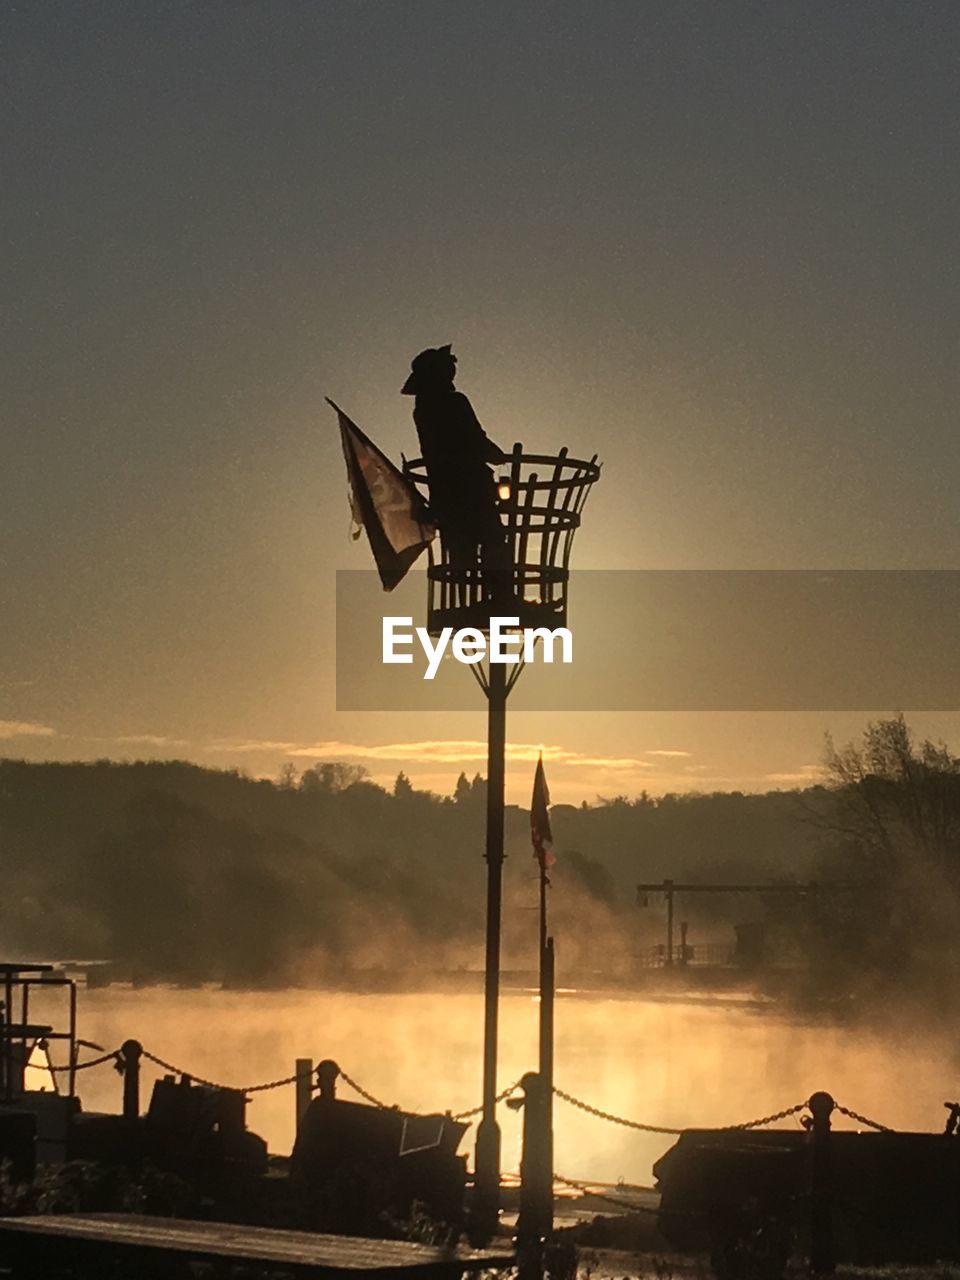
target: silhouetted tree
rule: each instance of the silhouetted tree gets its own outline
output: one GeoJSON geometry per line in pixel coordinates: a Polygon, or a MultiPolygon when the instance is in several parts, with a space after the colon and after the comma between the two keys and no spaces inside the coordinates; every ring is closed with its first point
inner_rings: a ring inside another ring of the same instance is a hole
{"type": "Polygon", "coordinates": [[[368,772],[365,767],[339,762],[323,762],[303,771],[299,784],[301,791],[319,791],[327,793],[335,793],[344,791],[367,778],[368,772]]]}
{"type": "Polygon", "coordinates": [[[838,748],[827,735],[824,758],[825,785],[798,797],[805,817],[822,835],[824,879],[846,879],[851,890],[823,897],[818,907],[811,943],[824,980],[877,995],[904,987],[933,1000],[945,999],[960,977],[955,941],[960,924],[960,761],[942,744],[915,742],[902,714],[867,724],[860,741],[838,748]]]}
{"type": "Polygon", "coordinates": [[[825,772],[833,803],[821,812],[821,824],[857,844],[861,855],[892,870],[913,856],[933,860],[953,873],[960,869],[960,761],[943,745],[925,740],[916,746],[902,713],[892,718],[867,724],[860,745],[849,744],[839,750],[827,734],[825,748],[825,772]]]}
{"type": "Polygon", "coordinates": [[[455,785],[454,798],[456,803],[461,805],[469,803],[472,797],[472,791],[470,783],[465,773],[461,772],[458,777],[455,785]]]}
{"type": "Polygon", "coordinates": [[[299,777],[297,767],[291,762],[286,762],[281,767],[278,774],[277,785],[281,790],[296,790],[299,777]]]}

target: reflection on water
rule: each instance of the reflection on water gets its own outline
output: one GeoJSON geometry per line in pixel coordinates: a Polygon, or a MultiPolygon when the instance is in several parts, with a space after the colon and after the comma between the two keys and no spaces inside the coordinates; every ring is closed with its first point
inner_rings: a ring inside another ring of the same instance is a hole
{"type": "MultiPolygon", "coordinates": [[[[733,1124],[783,1109],[823,1087],[845,1105],[897,1128],[940,1129],[943,1099],[956,1096],[956,1059],[945,1043],[919,1042],[915,1033],[883,1037],[848,1028],[822,1027],[789,1020],[778,1009],[710,998],[678,1001],[566,993],[557,1001],[556,1085],[600,1109],[637,1120],[677,1127],[733,1124]]],[[[241,1087],[293,1074],[296,1057],[333,1058],[362,1085],[381,1100],[413,1110],[465,1110],[479,1103],[481,1090],[482,998],[479,994],[359,994],[295,990],[273,993],[111,988],[80,993],[80,1031],[84,1038],[111,1049],[132,1036],[160,1057],[197,1075],[241,1087]]],[[[625,1129],[583,1113],[558,1098],[555,1108],[556,1168],[568,1177],[648,1183],[652,1163],[673,1139],[625,1129]]],[[[500,1019],[500,1088],[536,1066],[536,996],[519,992],[502,997],[500,1019]]],[[[293,1138],[294,1091],[290,1087],[253,1095],[247,1116],[251,1127],[266,1137],[273,1151],[288,1152],[293,1138]]],[[[108,1065],[77,1076],[85,1109],[120,1110],[121,1080],[108,1065]]],[[[518,1168],[520,1115],[500,1107],[505,1170],[518,1168]]],[[[144,1062],[143,1106],[158,1071],[144,1062]]],[[[463,1149],[472,1151],[473,1130],[469,1131],[463,1149]]],[[[354,1096],[341,1082],[342,1097],[354,1096]]]]}

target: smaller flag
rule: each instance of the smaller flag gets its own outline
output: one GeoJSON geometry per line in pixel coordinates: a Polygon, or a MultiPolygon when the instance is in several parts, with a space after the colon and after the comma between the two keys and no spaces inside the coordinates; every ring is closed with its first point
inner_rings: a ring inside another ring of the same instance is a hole
{"type": "Polygon", "coordinates": [[[357,528],[354,537],[359,537],[360,528],[365,529],[384,589],[389,592],[401,581],[411,566],[436,535],[436,530],[429,518],[424,500],[414,485],[351,420],[333,401],[327,400],[338,416],[349,485],[351,511],[357,528]]]}
{"type": "Polygon", "coordinates": [[[553,838],[550,825],[548,809],[550,802],[541,753],[539,757],[535,775],[531,807],[531,833],[533,848],[533,856],[544,874],[555,862],[555,857],[549,850],[553,838]]]}

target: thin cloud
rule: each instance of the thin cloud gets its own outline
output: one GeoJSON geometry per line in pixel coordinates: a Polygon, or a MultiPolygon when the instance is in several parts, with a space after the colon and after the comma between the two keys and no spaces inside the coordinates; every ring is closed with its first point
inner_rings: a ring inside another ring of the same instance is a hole
{"type": "Polygon", "coordinates": [[[137,745],[159,747],[184,747],[189,745],[187,740],[151,734],[138,734],[121,736],[111,740],[124,745],[137,745]]]}
{"type": "Polygon", "coordinates": [[[278,752],[286,754],[296,754],[300,749],[300,744],[288,741],[264,740],[218,740],[206,744],[206,750],[241,754],[245,753],[278,752]]]}
{"type": "Polygon", "coordinates": [[[56,732],[52,727],[33,722],[0,720],[0,739],[11,739],[19,737],[41,737],[48,738],[56,736],[56,732]]]}
{"type": "Polygon", "coordinates": [[[574,763],[578,765],[591,766],[614,770],[650,769],[656,767],[650,762],[628,757],[602,757],[578,756],[573,759],[564,763],[574,763]]]}
{"type": "Polygon", "coordinates": [[[776,772],[763,775],[765,780],[776,782],[801,783],[808,783],[822,779],[822,766],[811,764],[801,766],[799,770],[792,772],[776,772]]]}
{"type": "MultiPolygon", "coordinates": [[[[297,742],[273,739],[223,739],[206,742],[205,751],[238,755],[281,754],[295,760],[348,760],[388,765],[443,766],[465,768],[482,768],[487,762],[487,743],[480,739],[433,739],[370,744],[341,740],[324,740],[313,742],[297,742]]],[[[651,749],[638,756],[602,755],[576,751],[560,745],[523,742],[507,742],[505,754],[507,762],[513,764],[535,764],[541,752],[546,766],[580,768],[624,774],[635,772],[649,777],[658,770],[657,762],[643,757],[656,757],[665,761],[687,761],[693,757],[685,750],[651,749]]],[[[684,765],[684,769],[706,769],[710,766],[684,765]]]]}
{"type": "MultiPolygon", "coordinates": [[[[302,744],[269,740],[246,740],[233,742],[223,741],[210,744],[209,749],[241,754],[279,751],[295,759],[347,759],[378,762],[405,762],[421,764],[462,765],[485,764],[487,757],[487,743],[481,740],[429,740],[370,745],[336,740],[302,744]]],[[[512,763],[534,763],[542,752],[545,764],[560,766],[586,766],[616,770],[650,769],[654,766],[648,761],[633,757],[596,756],[574,751],[558,746],[515,742],[506,744],[506,759],[512,763]]]]}

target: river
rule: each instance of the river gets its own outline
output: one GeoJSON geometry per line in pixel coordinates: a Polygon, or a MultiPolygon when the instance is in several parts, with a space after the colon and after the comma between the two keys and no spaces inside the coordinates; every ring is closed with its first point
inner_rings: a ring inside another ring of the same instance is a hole
{"type": "MultiPolygon", "coordinates": [[[[787,1108],[823,1088],[844,1105],[896,1128],[940,1129],[944,1120],[943,1100],[957,1097],[957,1053],[946,1039],[922,1038],[911,1032],[883,1034],[800,1021],[775,1006],[737,998],[657,998],[560,992],[556,1012],[556,1086],[605,1111],[638,1121],[676,1127],[730,1125],[787,1108]]],[[[80,992],[79,1035],[109,1050],[133,1037],[158,1056],[197,1075],[230,1085],[247,1086],[292,1074],[296,1057],[332,1058],[375,1097],[410,1110],[458,1112],[477,1105],[481,1091],[482,997],[478,994],[363,994],[321,991],[251,992],[112,987],[80,992]]],[[[646,1134],[591,1116],[558,1098],[555,1108],[556,1169],[569,1178],[650,1183],[652,1161],[671,1144],[671,1137],[646,1134]]],[[[499,1086],[507,1085],[536,1065],[537,1005],[533,994],[508,993],[501,1000],[499,1086]]],[[[289,1152],[294,1130],[294,1089],[288,1087],[252,1095],[247,1122],[278,1152],[289,1152]]],[[[121,1081],[108,1065],[79,1074],[78,1087],[86,1110],[119,1110],[121,1081]]],[[[501,1106],[504,1170],[517,1170],[519,1158],[519,1115],[501,1106]]],[[[143,1104],[159,1071],[145,1062],[143,1104]]],[[[468,1132],[461,1150],[472,1152],[474,1130],[468,1132]]],[[[352,1090],[341,1082],[340,1097],[355,1098],[352,1090]]],[[[82,1049],[81,1059],[96,1056],[93,1049],[82,1049]]]]}

